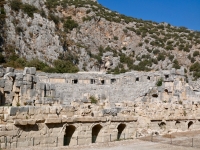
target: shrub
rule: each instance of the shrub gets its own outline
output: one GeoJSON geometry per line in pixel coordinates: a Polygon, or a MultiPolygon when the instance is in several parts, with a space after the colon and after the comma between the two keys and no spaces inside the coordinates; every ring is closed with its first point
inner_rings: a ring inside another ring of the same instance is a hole
{"type": "Polygon", "coordinates": [[[180,68],[179,62],[175,59],[173,63],[173,68],[177,69],[181,69],[180,68]]]}
{"type": "Polygon", "coordinates": [[[65,31],[68,32],[72,30],[73,30],[73,29],[78,27],[78,23],[70,18],[68,18],[64,23],[64,25],[63,26],[65,31]]]}
{"type": "Polygon", "coordinates": [[[91,103],[96,104],[97,104],[98,100],[93,96],[90,96],[89,99],[91,102],[91,103]]]}
{"type": "Polygon", "coordinates": [[[15,30],[18,35],[22,32],[23,32],[23,28],[21,27],[16,27],[15,30]]]}
{"type": "Polygon", "coordinates": [[[118,37],[116,36],[114,36],[114,40],[118,40],[118,37]]]}
{"type": "Polygon", "coordinates": [[[87,16],[88,17],[83,17],[82,20],[83,22],[92,20],[93,17],[87,16]]]}
{"type": "Polygon", "coordinates": [[[169,60],[172,61],[173,61],[174,57],[174,55],[169,55],[169,60]]]}
{"type": "Polygon", "coordinates": [[[88,15],[91,11],[91,9],[88,9],[86,12],[88,15]]]}
{"type": "Polygon", "coordinates": [[[21,8],[22,8],[23,11],[27,14],[28,14],[29,17],[33,17],[33,14],[38,12],[39,10],[34,6],[27,4],[23,4],[21,8]]]}
{"type": "Polygon", "coordinates": [[[147,39],[145,39],[145,43],[149,43],[149,40],[147,39]]]}
{"type": "Polygon", "coordinates": [[[157,55],[160,51],[158,49],[154,49],[156,50],[153,50],[153,54],[157,55]]]}
{"type": "Polygon", "coordinates": [[[21,0],[12,0],[10,3],[11,9],[15,11],[19,11],[22,4],[21,0]]]}
{"type": "Polygon", "coordinates": [[[163,53],[159,53],[157,58],[159,62],[160,60],[164,61],[165,59],[165,55],[163,53]]]}
{"type": "Polygon", "coordinates": [[[195,57],[199,55],[200,55],[199,51],[195,51],[193,54],[193,57],[195,57]]]}
{"type": "Polygon", "coordinates": [[[163,79],[161,78],[156,82],[156,86],[162,86],[163,79]]]}
{"type": "Polygon", "coordinates": [[[141,42],[137,45],[141,47],[143,44],[142,42],[141,42]]]}
{"type": "Polygon", "coordinates": [[[59,18],[51,13],[50,13],[48,17],[48,19],[53,21],[56,25],[59,23],[59,18]]]}
{"type": "Polygon", "coordinates": [[[5,59],[3,55],[2,54],[1,52],[0,55],[0,63],[5,63],[5,59]]]}
{"type": "Polygon", "coordinates": [[[70,61],[56,60],[54,62],[55,71],[58,73],[75,73],[79,71],[77,67],[72,63],[70,61]]]}
{"type": "Polygon", "coordinates": [[[38,59],[33,59],[26,64],[28,68],[29,67],[34,67],[38,70],[42,70],[46,67],[49,66],[38,59]]]}

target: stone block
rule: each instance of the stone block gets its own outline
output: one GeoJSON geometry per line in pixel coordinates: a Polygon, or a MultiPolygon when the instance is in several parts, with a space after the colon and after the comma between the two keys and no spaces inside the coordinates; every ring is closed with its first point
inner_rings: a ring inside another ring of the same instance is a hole
{"type": "Polygon", "coordinates": [[[0,79],[0,87],[3,88],[5,87],[5,80],[4,79],[0,79]]]}
{"type": "Polygon", "coordinates": [[[28,96],[31,97],[35,96],[36,91],[32,89],[29,89],[27,92],[28,96]]]}
{"type": "Polygon", "coordinates": [[[23,113],[28,114],[29,110],[29,107],[27,106],[23,107],[19,107],[19,113],[23,113]]]}
{"type": "Polygon", "coordinates": [[[5,76],[11,77],[15,77],[16,76],[14,72],[8,72],[10,73],[6,73],[5,76]]]}
{"type": "Polygon", "coordinates": [[[50,85],[48,84],[47,83],[45,88],[47,92],[48,91],[50,90],[50,85]]]}
{"type": "Polygon", "coordinates": [[[10,72],[14,72],[14,68],[10,67],[7,67],[6,69],[6,73],[10,72]]]}
{"type": "Polygon", "coordinates": [[[30,125],[35,125],[36,124],[36,120],[30,119],[28,121],[27,119],[27,124],[30,125]]]}
{"type": "Polygon", "coordinates": [[[31,67],[29,68],[30,72],[31,75],[35,75],[36,73],[36,68],[35,67],[31,67]]]}
{"type": "Polygon", "coordinates": [[[58,118],[58,115],[56,114],[48,114],[48,118],[58,118]]]}
{"type": "Polygon", "coordinates": [[[4,107],[0,107],[0,114],[3,114],[4,110],[4,107]]]}
{"type": "Polygon", "coordinates": [[[56,114],[57,110],[57,108],[55,107],[50,107],[50,113],[52,114],[56,114]]]}
{"type": "Polygon", "coordinates": [[[45,83],[40,83],[40,88],[41,90],[45,90],[45,83]]]}
{"type": "Polygon", "coordinates": [[[14,125],[27,125],[27,120],[14,120],[14,125]]]}
{"type": "Polygon", "coordinates": [[[33,76],[32,75],[28,75],[27,74],[26,79],[28,82],[32,82],[33,80],[33,76]]]}
{"type": "Polygon", "coordinates": [[[37,83],[38,79],[36,76],[33,76],[33,82],[36,83],[37,83]]]}
{"type": "Polygon", "coordinates": [[[23,74],[21,73],[17,73],[16,76],[16,80],[18,81],[22,81],[23,79],[23,74]]]}
{"type": "Polygon", "coordinates": [[[10,107],[8,110],[8,114],[10,114],[10,116],[15,116],[19,109],[19,107],[10,107]]]}
{"type": "Polygon", "coordinates": [[[4,72],[0,72],[0,77],[3,77],[4,76],[4,72]]]}
{"type": "Polygon", "coordinates": [[[23,83],[22,81],[16,81],[15,84],[16,87],[20,87],[23,83]]]}
{"type": "Polygon", "coordinates": [[[61,123],[61,119],[59,118],[47,118],[45,121],[46,124],[53,123],[61,123]]]}
{"type": "Polygon", "coordinates": [[[6,80],[5,83],[4,91],[8,92],[12,91],[13,86],[13,82],[8,80],[6,80]]]}
{"type": "Polygon", "coordinates": [[[55,84],[51,84],[50,87],[51,90],[55,90],[55,84]]]}

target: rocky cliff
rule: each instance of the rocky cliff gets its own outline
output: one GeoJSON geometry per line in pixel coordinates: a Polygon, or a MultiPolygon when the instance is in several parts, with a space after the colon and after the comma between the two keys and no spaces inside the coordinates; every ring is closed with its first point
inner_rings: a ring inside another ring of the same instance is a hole
{"type": "Polygon", "coordinates": [[[174,68],[179,69],[182,65],[185,69],[185,72],[192,71],[195,78],[199,78],[198,69],[199,65],[200,33],[195,31],[190,30],[183,27],[174,27],[167,23],[159,23],[131,18],[109,10],[101,5],[97,1],[87,0],[65,0],[61,1],[49,0],[7,0],[3,6],[6,14],[4,29],[4,42],[3,55],[6,56],[11,51],[29,61],[35,57],[51,66],[55,65],[54,61],[58,59],[70,61],[74,65],[78,66],[79,70],[92,71],[101,71],[117,73],[121,73],[132,70],[144,71],[169,69],[174,68]]]}

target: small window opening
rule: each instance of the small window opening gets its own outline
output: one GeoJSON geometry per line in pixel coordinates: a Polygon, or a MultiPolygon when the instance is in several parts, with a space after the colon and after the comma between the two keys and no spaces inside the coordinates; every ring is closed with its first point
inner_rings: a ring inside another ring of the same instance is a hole
{"type": "Polygon", "coordinates": [[[76,79],[72,80],[73,85],[74,84],[77,84],[78,83],[78,79],[76,79]]]}
{"type": "Polygon", "coordinates": [[[158,94],[153,94],[152,97],[157,98],[158,96],[158,94]]]}
{"type": "Polygon", "coordinates": [[[104,85],[105,83],[105,81],[103,80],[101,80],[101,84],[104,85]]]}
{"type": "Polygon", "coordinates": [[[165,75],[165,79],[168,79],[169,77],[169,75],[165,75]]]}
{"type": "Polygon", "coordinates": [[[91,79],[90,82],[91,84],[95,84],[95,79],[91,79]]]}
{"type": "Polygon", "coordinates": [[[114,84],[116,81],[116,79],[111,79],[111,84],[114,84]]]}
{"type": "Polygon", "coordinates": [[[150,76],[148,76],[147,79],[150,80],[150,76]]]}
{"type": "Polygon", "coordinates": [[[138,78],[137,76],[136,81],[139,81],[139,77],[138,78]]]}

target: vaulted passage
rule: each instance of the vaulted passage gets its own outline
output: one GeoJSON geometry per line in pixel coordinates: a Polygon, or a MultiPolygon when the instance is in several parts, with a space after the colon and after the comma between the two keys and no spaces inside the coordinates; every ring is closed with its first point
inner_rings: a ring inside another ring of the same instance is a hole
{"type": "Polygon", "coordinates": [[[99,124],[97,125],[95,125],[92,129],[92,143],[95,143],[97,139],[99,133],[102,128],[103,127],[99,124]]]}
{"type": "Polygon", "coordinates": [[[188,130],[193,124],[193,122],[191,120],[188,124],[188,130]]]}
{"type": "Polygon", "coordinates": [[[71,125],[70,125],[66,127],[64,138],[64,146],[70,145],[71,140],[74,133],[76,129],[75,126],[71,125]]]}
{"type": "Polygon", "coordinates": [[[124,124],[120,124],[119,126],[118,124],[117,130],[118,128],[117,140],[119,140],[122,135],[122,133],[126,127],[126,125],[124,124]]]}

